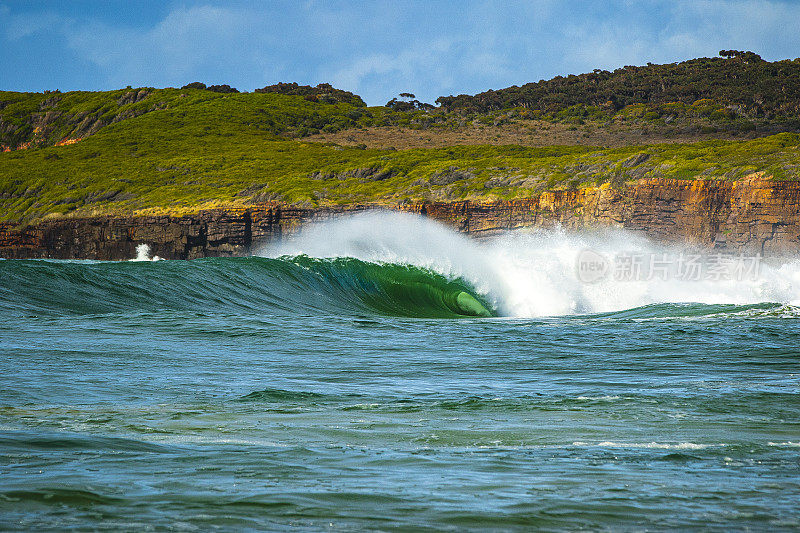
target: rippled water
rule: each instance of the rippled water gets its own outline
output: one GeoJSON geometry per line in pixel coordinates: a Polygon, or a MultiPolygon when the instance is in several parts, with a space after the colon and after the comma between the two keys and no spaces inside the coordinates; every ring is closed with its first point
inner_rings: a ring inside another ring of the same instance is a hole
{"type": "Polygon", "coordinates": [[[655,303],[627,309],[549,317],[474,317],[453,303],[464,292],[494,314],[505,315],[502,299],[477,289],[470,279],[403,265],[288,257],[281,259],[212,259],[187,262],[98,263],[0,260],[0,530],[157,529],[391,530],[396,528],[460,530],[597,529],[797,529],[800,521],[800,310],[785,301],[739,304],[655,303]]]}

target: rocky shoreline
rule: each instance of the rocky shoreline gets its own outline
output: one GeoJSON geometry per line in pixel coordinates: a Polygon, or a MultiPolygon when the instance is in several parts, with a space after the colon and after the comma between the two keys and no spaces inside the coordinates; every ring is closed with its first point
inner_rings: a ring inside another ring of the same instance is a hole
{"type": "MultiPolygon", "coordinates": [[[[410,203],[388,208],[425,215],[465,233],[478,237],[512,229],[560,226],[570,229],[621,227],[663,241],[681,241],[730,253],[761,253],[764,257],[800,254],[800,181],[779,181],[756,177],[738,181],[646,179],[616,187],[606,185],[569,191],[550,191],[528,199],[486,202],[466,201],[410,203]]],[[[183,216],[94,217],[47,220],[23,228],[0,224],[0,257],[120,260],[134,257],[137,244],[147,243],[152,253],[167,259],[190,259],[211,256],[233,256],[248,255],[264,244],[290,236],[305,225],[343,215],[381,207],[367,204],[317,208],[307,208],[273,203],[242,208],[211,210],[183,216]]]]}

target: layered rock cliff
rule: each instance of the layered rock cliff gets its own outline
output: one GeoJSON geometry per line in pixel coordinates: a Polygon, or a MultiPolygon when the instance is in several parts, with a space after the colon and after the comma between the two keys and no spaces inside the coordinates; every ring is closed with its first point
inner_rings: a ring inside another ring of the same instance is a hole
{"type": "MultiPolygon", "coordinates": [[[[464,233],[479,236],[510,229],[561,226],[570,229],[615,226],[642,233],[659,240],[681,241],[731,252],[761,253],[766,256],[800,254],[800,181],[778,181],[757,177],[740,181],[645,179],[616,188],[607,185],[568,191],[551,191],[529,199],[491,202],[467,201],[405,204],[389,208],[421,214],[449,225],[464,233]]],[[[102,217],[48,220],[23,228],[0,226],[0,256],[8,258],[43,258],[125,259],[134,257],[137,244],[147,243],[154,254],[171,259],[189,259],[210,256],[245,255],[270,242],[294,234],[304,225],[376,207],[369,204],[319,208],[302,208],[278,204],[269,204],[236,209],[205,211],[188,216],[102,217]]]]}

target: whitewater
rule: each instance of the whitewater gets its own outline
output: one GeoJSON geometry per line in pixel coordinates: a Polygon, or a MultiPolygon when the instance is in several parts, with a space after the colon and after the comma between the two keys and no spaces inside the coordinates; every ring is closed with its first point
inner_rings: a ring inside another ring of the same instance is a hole
{"type": "Polygon", "coordinates": [[[309,225],[290,238],[266,244],[251,257],[159,261],[142,242],[131,261],[4,260],[0,271],[0,530],[361,530],[413,529],[482,531],[573,530],[789,530],[799,528],[800,351],[800,258],[734,254],[658,242],[621,230],[529,229],[472,239],[426,218],[391,212],[370,212],[309,225]]]}
{"type": "Polygon", "coordinates": [[[744,279],[676,279],[672,276],[661,276],[650,279],[616,279],[612,276],[590,283],[581,280],[578,265],[582,254],[592,250],[606,258],[622,255],[641,257],[677,257],[681,254],[698,255],[697,249],[659,244],[627,231],[609,229],[578,233],[558,229],[510,232],[485,241],[477,241],[426,218],[395,212],[358,214],[335,222],[310,227],[294,239],[262,249],[258,255],[274,258],[301,255],[322,258],[350,257],[377,264],[408,264],[467,281],[481,294],[488,298],[503,316],[530,317],[614,312],[655,304],[674,303],[726,304],[743,305],[765,303],[784,304],[791,307],[800,306],[800,259],[794,258],[769,264],[759,259],[759,271],[744,279]]]}

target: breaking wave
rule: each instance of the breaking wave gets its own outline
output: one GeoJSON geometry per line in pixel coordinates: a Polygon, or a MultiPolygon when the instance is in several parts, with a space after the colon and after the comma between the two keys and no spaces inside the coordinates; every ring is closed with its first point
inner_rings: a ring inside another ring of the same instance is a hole
{"type": "Polygon", "coordinates": [[[800,257],[770,262],[758,256],[727,258],[729,270],[727,277],[715,264],[708,265],[697,260],[713,260],[718,254],[692,249],[657,244],[641,236],[622,230],[610,230],[575,233],[559,229],[510,232],[480,241],[468,238],[426,218],[391,212],[371,212],[309,227],[296,238],[264,249],[261,254],[272,257],[300,254],[326,258],[353,257],[366,261],[413,265],[470,283],[502,316],[534,317],[625,312],[632,309],[635,317],[708,315],[721,313],[800,317],[800,257]],[[578,269],[586,255],[597,260],[607,268],[604,277],[587,280],[578,269]],[[614,272],[615,260],[634,261],[645,264],[643,270],[614,272]],[[648,262],[658,261],[662,270],[654,273],[647,271],[648,262]],[[682,263],[694,261],[696,270],[681,272],[682,263]]]}
{"type": "Polygon", "coordinates": [[[211,313],[239,313],[244,312],[354,315],[373,314],[432,318],[485,317],[496,315],[491,305],[467,282],[458,278],[448,278],[433,271],[407,264],[371,263],[352,258],[319,259],[301,255],[297,257],[212,259],[134,263],[118,262],[6,261],[0,268],[3,280],[0,284],[0,309],[26,314],[55,314],[66,313],[89,314],[155,312],[166,309],[211,313]]]}
{"type": "Polygon", "coordinates": [[[587,314],[638,320],[665,317],[688,318],[730,316],[800,318],[800,260],[792,258],[770,263],[754,257],[759,263],[737,277],[681,277],[674,263],[656,275],[647,272],[623,278],[613,271],[616,257],[662,258],[688,257],[692,251],[660,245],[623,231],[572,233],[559,230],[511,232],[478,242],[426,218],[392,212],[371,212],[310,226],[293,238],[262,249],[259,257],[202,259],[193,261],[148,261],[149,250],[141,245],[136,252],[140,262],[114,262],[14,260],[0,262],[0,311],[26,314],[152,312],[164,309],[229,313],[251,312],[271,314],[378,315],[430,318],[484,317],[539,317],[587,314]],[[599,269],[588,279],[579,266],[587,256],[599,269]]]}

